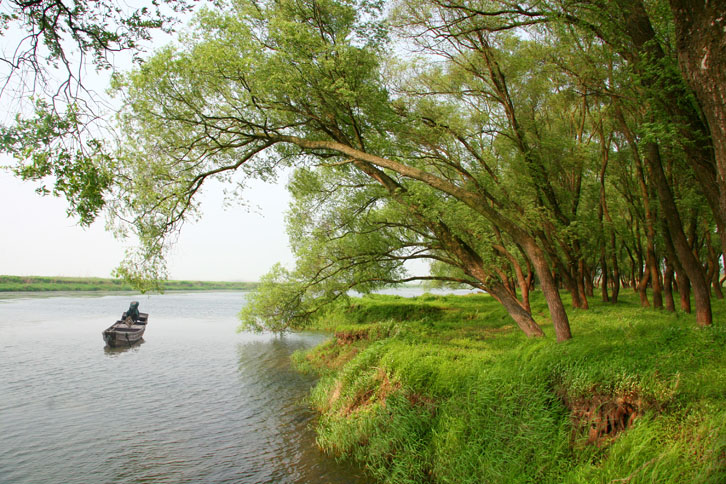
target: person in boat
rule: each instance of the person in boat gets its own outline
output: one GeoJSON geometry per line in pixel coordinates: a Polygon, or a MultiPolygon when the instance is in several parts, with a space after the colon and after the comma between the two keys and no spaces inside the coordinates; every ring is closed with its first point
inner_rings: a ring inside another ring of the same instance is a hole
{"type": "Polygon", "coordinates": [[[128,322],[134,323],[138,321],[140,317],[138,307],[140,302],[136,301],[132,301],[128,309],[125,314],[125,321],[128,322]]]}

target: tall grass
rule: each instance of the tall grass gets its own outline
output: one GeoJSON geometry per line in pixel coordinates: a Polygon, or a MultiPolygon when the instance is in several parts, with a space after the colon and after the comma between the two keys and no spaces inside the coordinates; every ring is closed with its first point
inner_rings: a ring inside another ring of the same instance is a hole
{"type": "MultiPolygon", "coordinates": [[[[538,316],[549,338],[534,341],[522,335],[489,296],[424,296],[412,299],[383,296],[364,297],[327,315],[319,326],[336,329],[336,337],[307,354],[295,355],[299,368],[320,373],[321,379],[311,395],[311,402],[321,413],[318,428],[318,444],[331,454],[360,461],[380,482],[393,483],[725,483],[726,475],[726,303],[714,301],[715,325],[699,330],[692,315],[643,309],[627,294],[620,305],[593,302],[590,311],[570,311],[574,339],[557,345],[550,322],[538,316]],[[628,405],[632,415],[625,430],[591,439],[593,422],[576,417],[613,405],[628,405]]],[[[540,295],[534,295],[535,314],[544,304],[540,295]]]]}

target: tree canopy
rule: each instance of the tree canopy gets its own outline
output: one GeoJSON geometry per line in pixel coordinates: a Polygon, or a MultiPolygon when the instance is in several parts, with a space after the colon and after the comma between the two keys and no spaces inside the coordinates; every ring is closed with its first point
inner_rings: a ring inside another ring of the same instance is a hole
{"type": "Polygon", "coordinates": [[[77,216],[81,225],[89,225],[98,215],[105,204],[104,195],[111,185],[112,173],[106,146],[110,128],[105,123],[106,106],[99,99],[99,95],[87,80],[89,67],[98,71],[115,71],[114,54],[127,53],[136,62],[140,62],[144,47],[155,31],[171,32],[178,21],[176,15],[191,9],[193,3],[186,0],[156,0],[138,8],[115,1],[47,0],[11,0],[0,3],[0,33],[3,37],[3,49],[0,53],[0,99],[5,107],[7,118],[0,127],[0,151],[15,158],[16,164],[10,168],[20,179],[41,182],[38,193],[67,197],[69,215],[77,216]]]}
{"type": "Polygon", "coordinates": [[[115,79],[114,88],[124,101],[118,127],[125,139],[110,159],[114,180],[102,187],[116,220],[128,222],[140,241],[139,250],[122,265],[120,272],[140,283],[165,275],[164,256],[184,220],[197,216],[197,194],[210,178],[243,184],[246,178],[272,179],[283,168],[294,168],[289,231],[298,266],[273,268],[242,317],[250,327],[280,330],[302,326],[319,309],[354,289],[366,291],[402,281],[427,280],[468,285],[491,293],[527,335],[543,335],[529,308],[528,293],[535,285],[543,290],[558,341],[572,337],[560,290],[570,292],[573,306],[586,310],[597,285],[604,300],[616,302],[622,286],[638,291],[642,305],[675,310],[674,288],[683,310],[690,310],[692,290],[698,324],[711,325],[710,297],[721,297],[721,256],[726,248],[725,191],[718,122],[724,106],[713,103],[714,90],[692,90],[694,77],[718,78],[718,61],[704,61],[702,72],[693,73],[693,42],[683,36],[683,28],[710,31],[703,45],[720,47],[708,22],[724,18],[720,7],[685,6],[675,1],[538,1],[534,2],[402,0],[390,3],[362,0],[231,0],[200,10],[190,33],[176,46],[165,47],[131,72],[115,79]],[[431,274],[407,274],[405,260],[431,260],[431,274]]]}

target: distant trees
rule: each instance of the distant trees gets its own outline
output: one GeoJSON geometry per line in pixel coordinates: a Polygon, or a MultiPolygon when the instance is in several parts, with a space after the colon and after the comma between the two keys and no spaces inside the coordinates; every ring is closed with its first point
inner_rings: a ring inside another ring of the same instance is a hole
{"type": "Polygon", "coordinates": [[[721,18],[718,6],[706,11],[676,2],[584,1],[548,2],[400,0],[384,13],[382,2],[330,0],[249,2],[241,0],[199,13],[194,34],[184,47],[167,47],[115,84],[125,99],[120,128],[127,138],[116,156],[112,209],[118,218],[132,221],[142,250],[122,267],[127,274],[153,278],[161,271],[169,238],[196,209],[195,195],[208,179],[268,178],[283,166],[296,166],[289,231],[298,263],[295,269],[274,268],[244,314],[247,324],[277,329],[296,327],[323,304],[354,288],[364,290],[413,279],[437,279],[482,288],[500,301],[520,328],[531,337],[543,335],[529,308],[528,295],[535,279],[546,298],[558,342],[572,337],[560,289],[569,291],[574,306],[585,310],[598,285],[604,300],[616,302],[623,286],[639,292],[642,305],[675,310],[674,288],[680,296],[680,308],[689,312],[692,290],[698,324],[711,325],[710,296],[721,297],[721,260],[726,235],[717,144],[724,139],[710,118],[717,119],[723,106],[713,104],[718,61],[693,74],[692,45],[718,50],[717,32],[683,39],[682,31],[721,18]],[[434,261],[432,275],[407,275],[402,263],[416,258],[434,261]],[[704,76],[714,87],[694,96],[688,76],[704,76]],[[686,22],[678,13],[685,9],[694,17],[686,22]]]}

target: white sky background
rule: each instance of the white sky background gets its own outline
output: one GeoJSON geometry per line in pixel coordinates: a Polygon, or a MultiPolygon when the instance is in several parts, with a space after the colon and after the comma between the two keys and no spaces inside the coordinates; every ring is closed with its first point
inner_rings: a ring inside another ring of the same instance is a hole
{"type": "MultiPolygon", "coordinates": [[[[274,186],[261,183],[252,184],[244,193],[251,207],[233,206],[225,208],[221,184],[207,186],[202,196],[202,217],[199,222],[186,224],[168,260],[170,279],[201,280],[231,280],[256,281],[276,262],[292,265],[292,258],[284,228],[284,212],[288,206],[289,196],[282,181],[274,186]]],[[[0,275],[37,275],[94,277],[108,277],[123,257],[125,245],[104,230],[103,216],[86,230],[77,225],[75,220],[66,217],[66,201],[61,198],[39,196],[34,191],[35,183],[21,181],[8,173],[0,172],[0,275]]]]}
{"type": "MultiPolygon", "coordinates": [[[[284,213],[290,198],[284,186],[286,178],[274,185],[251,181],[244,194],[248,207],[234,205],[225,207],[222,185],[213,181],[203,189],[200,222],[185,224],[175,247],[167,261],[170,279],[255,281],[278,261],[291,266],[293,261],[284,227],[284,213]]],[[[121,242],[104,230],[105,221],[103,215],[89,228],[85,229],[77,225],[74,219],[67,218],[65,198],[42,197],[34,192],[37,183],[21,181],[6,171],[0,170],[0,275],[34,275],[95,277],[108,277],[123,258],[125,247],[134,241],[121,242]]],[[[105,93],[108,77],[96,75],[93,68],[88,67],[84,79],[96,93],[105,93]]],[[[5,95],[0,110],[0,122],[9,123],[15,110],[5,95]]],[[[156,35],[153,45],[161,46],[172,40],[167,35],[156,35]]],[[[130,61],[117,58],[117,69],[128,70],[131,66],[130,61]]],[[[4,50],[12,46],[14,36],[9,33],[3,37],[4,50]]],[[[0,167],[13,163],[7,158],[0,158],[0,167]]]]}

